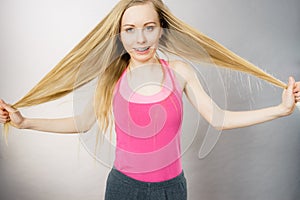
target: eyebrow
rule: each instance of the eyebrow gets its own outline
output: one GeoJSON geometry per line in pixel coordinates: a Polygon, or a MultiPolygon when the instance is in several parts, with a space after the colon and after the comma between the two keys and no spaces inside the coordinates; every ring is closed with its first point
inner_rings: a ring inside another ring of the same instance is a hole
{"type": "MultiPolygon", "coordinates": [[[[144,26],[151,24],[155,24],[156,26],[157,23],[153,21],[152,21],[145,23],[144,26]]],[[[128,26],[133,27],[136,25],[132,24],[124,24],[123,27],[128,26]]]]}

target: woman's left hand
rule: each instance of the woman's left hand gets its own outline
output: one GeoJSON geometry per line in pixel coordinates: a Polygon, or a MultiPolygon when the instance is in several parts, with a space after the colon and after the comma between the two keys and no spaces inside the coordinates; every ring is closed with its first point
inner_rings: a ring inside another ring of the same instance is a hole
{"type": "Polygon", "coordinates": [[[282,102],[280,105],[282,108],[283,115],[287,115],[291,114],[294,110],[296,105],[296,103],[300,101],[300,82],[295,82],[294,78],[293,77],[289,77],[289,79],[288,88],[283,90],[282,97],[282,102]]]}
{"type": "Polygon", "coordinates": [[[296,82],[294,86],[293,93],[294,93],[295,101],[296,103],[300,102],[300,82],[296,82]]]}

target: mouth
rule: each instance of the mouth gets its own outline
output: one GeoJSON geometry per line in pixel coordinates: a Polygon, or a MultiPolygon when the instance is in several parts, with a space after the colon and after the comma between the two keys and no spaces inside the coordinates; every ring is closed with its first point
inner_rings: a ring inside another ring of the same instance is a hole
{"type": "Polygon", "coordinates": [[[139,53],[143,53],[147,52],[150,48],[150,46],[146,47],[142,47],[136,48],[132,48],[139,53]]]}

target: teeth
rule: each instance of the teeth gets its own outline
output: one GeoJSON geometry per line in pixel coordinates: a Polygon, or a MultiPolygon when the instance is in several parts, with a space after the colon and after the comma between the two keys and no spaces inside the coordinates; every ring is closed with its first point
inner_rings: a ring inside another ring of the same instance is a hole
{"type": "Polygon", "coordinates": [[[149,47],[145,47],[143,48],[135,48],[135,50],[140,51],[145,51],[149,49],[149,47]]]}

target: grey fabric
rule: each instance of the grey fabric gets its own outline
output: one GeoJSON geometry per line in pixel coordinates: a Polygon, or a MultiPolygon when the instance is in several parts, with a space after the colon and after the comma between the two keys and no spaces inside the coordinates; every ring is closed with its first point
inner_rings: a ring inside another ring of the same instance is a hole
{"type": "Polygon", "coordinates": [[[151,183],[138,181],[127,176],[114,168],[110,172],[106,183],[106,187],[105,200],[187,200],[187,186],[185,177],[183,172],[179,175],[173,179],[161,182],[157,182],[151,183]]]}

